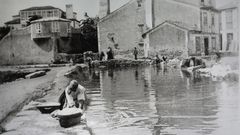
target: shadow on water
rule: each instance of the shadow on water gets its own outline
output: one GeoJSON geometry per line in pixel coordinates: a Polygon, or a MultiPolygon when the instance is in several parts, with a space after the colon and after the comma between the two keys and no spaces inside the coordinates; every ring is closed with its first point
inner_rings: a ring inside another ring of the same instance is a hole
{"type": "Polygon", "coordinates": [[[155,67],[146,67],[144,68],[138,67],[127,69],[116,69],[93,71],[80,76],[76,78],[80,83],[88,89],[88,94],[92,100],[89,108],[87,112],[87,122],[92,134],[114,134],[118,135],[123,134],[151,134],[155,135],[168,134],[180,134],[184,135],[188,134],[195,135],[209,135],[213,134],[217,135],[232,134],[237,134],[238,128],[240,125],[240,96],[238,83],[228,82],[220,82],[212,81],[211,78],[203,77],[197,74],[189,74],[178,69],[155,67]]]}

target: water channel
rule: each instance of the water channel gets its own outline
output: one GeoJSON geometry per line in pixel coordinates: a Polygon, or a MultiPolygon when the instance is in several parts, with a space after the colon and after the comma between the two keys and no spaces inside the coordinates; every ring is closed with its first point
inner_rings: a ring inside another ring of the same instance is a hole
{"type": "Polygon", "coordinates": [[[136,68],[124,69],[104,70],[91,72],[90,76],[84,76],[80,78],[77,78],[79,82],[88,89],[88,94],[91,99],[91,103],[86,114],[87,114],[87,124],[92,134],[99,135],[151,135],[210,135],[227,135],[225,134],[238,135],[240,132],[240,94],[239,83],[227,81],[216,81],[209,77],[200,76],[195,74],[191,75],[183,72],[178,69],[163,69],[159,67],[134,67],[136,68]]]}

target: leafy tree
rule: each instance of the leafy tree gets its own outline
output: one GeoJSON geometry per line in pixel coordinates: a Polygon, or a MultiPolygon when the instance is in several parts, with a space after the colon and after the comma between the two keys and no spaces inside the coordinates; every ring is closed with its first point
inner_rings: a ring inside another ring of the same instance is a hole
{"type": "Polygon", "coordinates": [[[10,27],[0,27],[0,40],[6,35],[10,32],[10,27]]]}
{"type": "Polygon", "coordinates": [[[98,17],[92,18],[88,17],[87,13],[85,13],[85,18],[87,19],[81,20],[80,29],[82,37],[82,41],[83,39],[85,44],[84,49],[86,51],[90,51],[97,52],[98,50],[98,43],[97,28],[97,24],[99,20],[99,18],[98,17]]]}

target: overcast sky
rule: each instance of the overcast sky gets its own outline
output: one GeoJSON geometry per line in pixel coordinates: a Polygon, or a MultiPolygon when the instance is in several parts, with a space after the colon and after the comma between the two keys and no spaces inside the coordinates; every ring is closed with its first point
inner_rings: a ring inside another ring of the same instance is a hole
{"type": "MultiPolygon", "coordinates": [[[[74,11],[77,12],[78,16],[78,19],[82,18],[84,12],[87,12],[89,16],[95,17],[97,15],[99,7],[99,0],[0,0],[0,26],[4,25],[4,22],[8,21],[12,19],[12,15],[14,15],[18,14],[19,10],[30,7],[35,6],[44,6],[49,5],[60,8],[64,11],[65,11],[65,5],[68,4],[72,4],[73,6],[74,11]]],[[[118,8],[130,0],[111,0],[111,10],[114,10],[118,8]]],[[[217,2],[217,6],[220,6],[228,2],[232,1],[234,0],[216,0],[217,2]]]]}

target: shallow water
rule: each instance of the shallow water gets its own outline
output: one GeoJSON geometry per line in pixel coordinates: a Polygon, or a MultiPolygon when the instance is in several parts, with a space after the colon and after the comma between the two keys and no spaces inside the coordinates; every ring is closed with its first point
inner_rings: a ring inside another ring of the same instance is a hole
{"type": "Polygon", "coordinates": [[[239,83],[222,81],[214,81],[210,78],[197,75],[189,75],[177,69],[163,69],[155,67],[147,67],[143,68],[120,69],[96,71],[90,73],[90,76],[82,76],[77,80],[88,89],[88,94],[91,99],[91,103],[86,114],[87,120],[87,127],[91,134],[102,135],[150,135],[170,135],[174,134],[181,135],[225,135],[227,134],[236,135],[240,134],[240,96],[239,83]]]}

